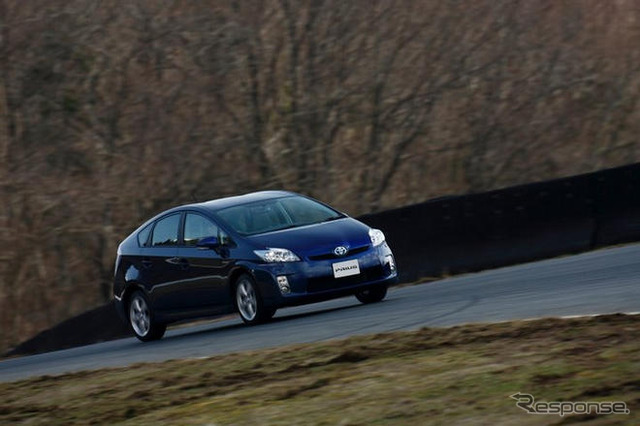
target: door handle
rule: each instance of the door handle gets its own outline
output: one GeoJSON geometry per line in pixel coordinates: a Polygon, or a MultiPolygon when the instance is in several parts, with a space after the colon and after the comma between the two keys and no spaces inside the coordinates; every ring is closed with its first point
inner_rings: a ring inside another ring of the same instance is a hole
{"type": "Polygon", "coordinates": [[[141,262],[144,268],[150,268],[152,265],[152,261],[148,258],[144,258],[141,262]]]}
{"type": "Polygon", "coordinates": [[[185,258],[177,257],[174,257],[166,259],[166,263],[167,262],[171,264],[178,265],[183,269],[187,269],[189,267],[189,263],[187,259],[185,258]]]}

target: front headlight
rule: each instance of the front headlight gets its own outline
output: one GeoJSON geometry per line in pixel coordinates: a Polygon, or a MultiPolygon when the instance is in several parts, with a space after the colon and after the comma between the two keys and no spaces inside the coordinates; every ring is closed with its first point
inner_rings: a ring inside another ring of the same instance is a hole
{"type": "Polygon", "coordinates": [[[369,234],[373,247],[377,246],[381,244],[385,241],[385,237],[383,232],[381,230],[375,229],[371,229],[369,230],[369,234]]]}
{"type": "Polygon", "coordinates": [[[288,249],[278,248],[269,248],[266,250],[254,250],[255,254],[265,261],[270,263],[281,262],[291,262],[300,261],[300,258],[288,249]]]}

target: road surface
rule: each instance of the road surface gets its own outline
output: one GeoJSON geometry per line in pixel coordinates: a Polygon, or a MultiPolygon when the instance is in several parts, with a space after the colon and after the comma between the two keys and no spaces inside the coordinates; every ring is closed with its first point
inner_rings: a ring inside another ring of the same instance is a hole
{"type": "Polygon", "coordinates": [[[640,245],[631,245],[499,269],[414,286],[392,289],[383,303],[363,306],[353,297],[279,311],[272,322],[254,327],[244,326],[238,318],[170,329],[162,340],[145,344],[134,338],[129,338],[43,354],[0,361],[0,381],[12,381],[39,375],[53,374],[106,367],[126,366],[134,363],[159,361],[171,359],[205,357],[212,355],[274,347],[290,344],[343,338],[353,335],[400,330],[410,330],[428,326],[436,327],[479,322],[491,322],[552,316],[566,316],[621,312],[635,313],[640,311],[640,245]]]}

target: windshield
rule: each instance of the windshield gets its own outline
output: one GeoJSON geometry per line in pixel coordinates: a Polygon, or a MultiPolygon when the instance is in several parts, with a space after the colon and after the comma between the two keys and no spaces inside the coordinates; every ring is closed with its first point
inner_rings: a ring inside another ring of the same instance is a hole
{"type": "Polygon", "coordinates": [[[308,198],[296,196],[285,197],[261,201],[222,209],[216,213],[219,218],[240,235],[252,235],[323,222],[344,217],[341,213],[308,198]]]}

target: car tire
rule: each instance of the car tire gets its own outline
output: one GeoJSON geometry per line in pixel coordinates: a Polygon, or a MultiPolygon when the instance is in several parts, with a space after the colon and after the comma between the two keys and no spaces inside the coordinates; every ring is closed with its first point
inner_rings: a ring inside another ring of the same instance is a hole
{"type": "Polygon", "coordinates": [[[127,310],[129,326],[134,335],[140,340],[146,342],[161,339],[166,331],[166,324],[158,323],[154,320],[154,315],[147,298],[142,291],[137,290],[130,296],[127,310]]]}
{"type": "Polygon", "coordinates": [[[355,296],[361,303],[366,304],[379,302],[383,300],[386,296],[387,292],[387,285],[376,285],[378,286],[373,286],[359,292],[355,296]]]}
{"type": "Polygon", "coordinates": [[[256,284],[252,277],[247,274],[243,274],[236,280],[234,288],[234,298],[236,309],[242,320],[245,324],[252,325],[265,322],[272,318],[275,313],[276,309],[270,308],[265,306],[256,284]]]}

